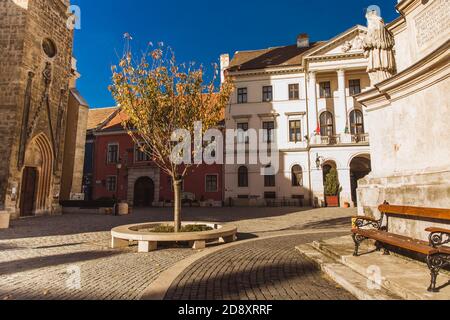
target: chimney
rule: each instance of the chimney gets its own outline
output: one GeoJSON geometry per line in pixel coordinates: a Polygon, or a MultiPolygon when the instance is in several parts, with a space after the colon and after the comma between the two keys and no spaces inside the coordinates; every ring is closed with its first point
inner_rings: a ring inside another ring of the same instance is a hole
{"type": "Polygon", "coordinates": [[[303,34],[299,34],[297,38],[297,47],[300,48],[308,48],[310,45],[309,39],[309,35],[305,33],[301,33],[303,34]]]}
{"type": "Polygon", "coordinates": [[[221,79],[221,83],[225,82],[225,70],[229,67],[230,63],[230,58],[229,54],[222,54],[220,57],[220,63],[221,79]]]}

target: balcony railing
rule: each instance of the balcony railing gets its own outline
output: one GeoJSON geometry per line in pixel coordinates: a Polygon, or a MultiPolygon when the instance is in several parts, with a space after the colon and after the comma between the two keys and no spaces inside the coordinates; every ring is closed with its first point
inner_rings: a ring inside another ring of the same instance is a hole
{"type": "Polygon", "coordinates": [[[370,142],[369,135],[368,133],[363,133],[365,134],[360,134],[352,135],[352,143],[357,143],[355,144],[364,143],[368,143],[370,142]]]}
{"type": "Polygon", "coordinates": [[[336,136],[321,136],[321,144],[326,145],[335,145],[340,144],[340,136],[338,135],[334,135],[336,136]]]}
{"type": "Polygon", "coordinates": [[[368,132],[363,134],[358,134],[354,135],[348,134],[344,134],[328,136],[316,136],[311,140],[311,144],[316,145],[332,146],[336,145],[361,144],[369,144],[370,142],[369,136],[368,132]]]}

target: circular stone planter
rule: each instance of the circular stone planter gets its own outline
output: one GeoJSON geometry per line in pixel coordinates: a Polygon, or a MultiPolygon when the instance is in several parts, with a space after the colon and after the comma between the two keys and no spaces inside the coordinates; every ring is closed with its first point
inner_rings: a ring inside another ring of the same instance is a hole
{"type": "Polygon", "coordinates": [[[117,227],[111,230],[112,241],[111,248],[119,248],[128,247],[131,241],[138,241],[138,252],[143,253],[153,251],[157,249],[158,242],[189,242],[193,249],[197,250],[205,248],[207,242],[218,240],[223,243],[235,242],[237,238],[237,227],[229,225],[222,225],[200,222],[183,222],[183,225],[206,225],[214,229],[213,230],[200,232],[166,233],[158,233],[146,231],[157,226],[172,224],[168,222],[157,222],[153,223],[134,224],[117,227]]]}

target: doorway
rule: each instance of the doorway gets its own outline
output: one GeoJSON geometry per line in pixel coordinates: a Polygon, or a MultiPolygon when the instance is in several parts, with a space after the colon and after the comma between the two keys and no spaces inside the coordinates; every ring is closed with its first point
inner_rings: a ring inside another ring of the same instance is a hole
{"type": "Polygon", "coordinates": [[[36,197],[37,180],[38,174],[37,169],[33,167],[25,167],[23,171],[21,192],[20,203],[20,216],[25,217],[34,216],[36,197]]]}
{"type": "Polygon", "coordinates": [[[135,182],[134,191],[134,207],[149,207],[153,205],[154,199],[154,184],[153,180],[147,177],[141,177],[135,182]]]}
{"type": "Polygon", "coordinates": [[[370,156],[363,156],[355,157],[352,161],[350,165],[351,185],[352,196],[352,200],[355,206],[357,206],[358,197],[357,196],[358,181],[366,176],[372,171],[371,164],[370,156]]]}

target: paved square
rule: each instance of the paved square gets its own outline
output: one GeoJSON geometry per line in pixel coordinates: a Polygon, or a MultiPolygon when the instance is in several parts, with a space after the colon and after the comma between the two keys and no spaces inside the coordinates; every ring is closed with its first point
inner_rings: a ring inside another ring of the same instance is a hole
{"type": "MultiPolygon", "coordinates": [[[[11,229],[0,231],[0,299],[139,299],[147,287],[165,270],[181,260],[197,252],[185,247],[166,248],[146,254],[138,254],[136,248],[121,250],[109,249],[110,229],[116,226],[131,223],[171,220],[172,214],[170,208],[162,209],[154,209],[137,210],[133,215],[122,217],[75,214],[53,217],[42,217],[14,221],[11,229]]],[[[281,235],[299,230],[344,228],[349,226],[349,218],[355,210],[334,209],[302,210],[287,208],[187,208],[183,215],[185,220],[204,220],[216,222],[232,222],[238,225],[241,239],[263,237],[269,235],[281,235]]],[[[295,263],[289,267],[288,277],[298,276],[294,247],[303,241],[316,239],[308,236],[285,237],[285,240],[272,242],[277,255],[295,263]]],[[[251,250],[238,247],[226,249],[226,255],[234,259],[237,253],[241,259],[252,261],[251,250]]],[[[334,284],[323,280],[322,285],[331,287],[329,291],[325,290],[323,296],[333,297],[334,284]]],[[[308,298],[308,296],[295,295],[291,292],[281,298],[308,298]]],[[[310,278],[323,279],[319,273],[311,271],[310,278]]],[[[264,240],[255,242],[254,246],[265,246],[264,240]]],[[[301,268],[312,268],[304,264],[301,268]]],[[[257,258],[254,263],[261,263],[257,258]]]]}

